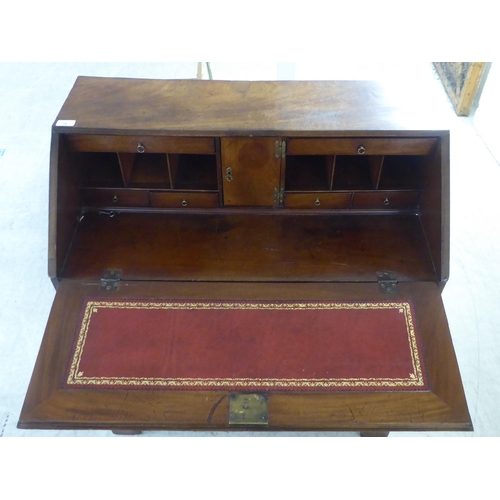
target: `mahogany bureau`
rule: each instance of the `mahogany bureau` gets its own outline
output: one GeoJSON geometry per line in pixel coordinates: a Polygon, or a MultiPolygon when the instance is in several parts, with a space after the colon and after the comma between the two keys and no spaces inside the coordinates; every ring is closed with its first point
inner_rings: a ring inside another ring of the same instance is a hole
{"type": "Polygon", "coordinates": [[[389,431],[473,430],[440,292],[449,278],[449,132],[424,124],[424,111],[375,82],[265,82],[131,79],[78,77],[53,126],[50,165],[49,275],[56,288],[56,295],[18,426],[37,429],[185,430],[354,431],[366,435],[386,435],[389,431]]]}

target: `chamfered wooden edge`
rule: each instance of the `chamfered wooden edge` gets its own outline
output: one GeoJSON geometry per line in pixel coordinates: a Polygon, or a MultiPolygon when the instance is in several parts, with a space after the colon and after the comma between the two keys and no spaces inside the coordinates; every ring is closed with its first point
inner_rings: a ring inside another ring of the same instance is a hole
{"type": "Polygon", "coordinates": [[[54,124],[61,120],[75,120],[74,126],[59,126],[61,132],[126,134],[131,133],[169,134],[191,136],[272,136],[277,135],[302,137],[336,136],[339,132],[360,135],[372,130],[387,136],[400,134],[407,135],[410,130],[422,131],[441,130],[432,114],[414,113],[419,104],[425,107],[425,102],[402,101],[397,94],[380,82],[365,81],[223,81],[132,79],[88,77],[78,77],[54,124]],[[149,113],[142,113],[146,107],[149,113]]]}
{"type": "MultiPolygon", "coordinates": [[[[18,424],[18,428],[39,429],[219,430],[244,430],[250,428],[230,427],[228,423],[228,391],[172,391],[63,389],[62,384],[83,299],[89,297],[111,298],[100,290],[96,281],[85,282],[64,280],[59,287],[18,424]]],[[[269,392],[269,426],[251,428],[271,431],[399,431],[433,430],[466,431],[474,429],[470,418],[444,310],[437,283],[399,283],[399,294],[391,296],[394,300],[411,300],[414,305],[431,390],[414,392],[341,392],[327,393],[269,392]]],[[[206,298],[307,300],[384,300],[376,284],[294,284],[121,282],[119,292],[113,292],[113,298],[206,298]]]]}

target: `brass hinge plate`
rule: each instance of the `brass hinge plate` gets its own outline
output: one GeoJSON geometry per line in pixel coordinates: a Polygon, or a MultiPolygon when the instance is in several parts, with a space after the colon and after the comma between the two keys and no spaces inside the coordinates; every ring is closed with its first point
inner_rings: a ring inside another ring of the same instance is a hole
{"type": "Polygon", "coordinates": [[[267,395],[259,394],[230,394],[229,399],[229,425],[241,426],[254,425],[264,426],[268,425],[268,399],[267,395]]]}
{"type": "Polygon", "coordinates": [[[395,273],[388,271],[381,271],[376,273],[377,275],[377,279],[380,292],[384,294],[394,294],[398,292],[398,284],[395,273]]]}
{"type": "Polygon", "coordinates": [[[281,190],[276,187],[275,186],[273,193],[274,193],[273,200],[275,204],[283,203],[284,189],[281,189],[281,190]]]}
{"type": "Polygon", "coordinates": [[[122,274],[122,270],[106,270],[103,275],[101,279],[100,290],[103,291],[115,291],[119,289],[119,284],[122,274]]]}
{"type": "Polygon", "coordinates": [[[285,158],[286,154],[286,142],[284,141],[276,141],[275,144],[275,158],[277,159],[281,158],[285,158]]]}

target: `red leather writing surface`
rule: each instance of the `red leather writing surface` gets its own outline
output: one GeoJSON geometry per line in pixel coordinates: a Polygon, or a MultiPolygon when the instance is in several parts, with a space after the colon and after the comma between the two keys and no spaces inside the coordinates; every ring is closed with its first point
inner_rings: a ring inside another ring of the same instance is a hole
{"type": "Polygon", "coordinates": [[[350,390],[427,390],[427,385],[417,332],[410,303],[402,301],[373,303],[210,301],[89,301],[84,303],[65,384],[69,387],[137,388],[152,389],[304,390],[323,391],[350,390]]]}

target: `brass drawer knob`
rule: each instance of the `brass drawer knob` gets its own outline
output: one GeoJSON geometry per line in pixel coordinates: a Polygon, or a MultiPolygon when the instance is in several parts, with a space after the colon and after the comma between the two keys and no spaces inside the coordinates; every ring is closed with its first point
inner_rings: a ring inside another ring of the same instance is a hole
{"type": "Polygon", "coordinates": [[[315,206],[320,206],[320,202],[321,203],[319,199],[320,198],[317,198],[314,203],[315,203],[315,206]]]}
{"type": "Polygon", "coordinates": [[[112,199],[113,202],[116,203],[118,202],[118,198],[117,195],[114,195],[112,199]]]}
{"type": "Polygon", "coordinates": [[[188,203],[186,199],[183,199],[181,203],[181,204],[183,207],[187,207],[188,203]]]}
{"type": "Polygon", "coordinates": [[[145,147],[140,141],[137,145],[137,152],[140,153],[144,153],[145,151],[145,147]]]}
{"type": "Polygon", "coordinates": [[[390,203],[388,198],[385,198],[383,202],[384,205],[386,206],[390,205],[388,204],[390,203]]]}
{"type": "Polygon", "coordinates": [[[362,145],[360,145],[357,150],[358,154],[362,155],[365,154],[366,150],[364,146],[362,145]]]}

